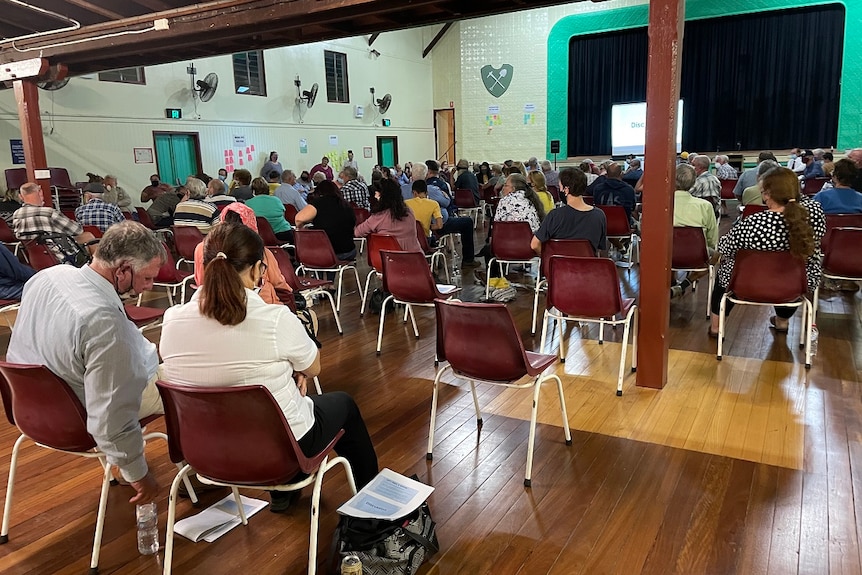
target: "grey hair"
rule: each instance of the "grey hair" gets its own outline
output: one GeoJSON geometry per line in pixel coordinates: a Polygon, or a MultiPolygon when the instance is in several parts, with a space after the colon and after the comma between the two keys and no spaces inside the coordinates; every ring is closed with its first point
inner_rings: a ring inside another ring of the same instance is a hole
{"type": "Polygon", "coordinates": [[[322,172],[314,172],[316,173],[312,176],[312,180],[315,184],[323,182],[326,178],[326,175],[322,172]]]}
{"type": "Polygon", "coordinates": [[[292,170],[286,169],[282,172],[281,180],[282,178],[282,182],[286,182],[289,177],[294,176],[295,176],[295,174],[292,170]]]}
{"type": "Polygon", "coordinates": [[[758,169],[757,176],[757,180],[761,179],[768,173],[782,166],[776,161],[772,160],[765,160],[759,164],[758,169]]]}
{"type": "Polygon", "coordinates": [[[823,149],[819,148],[815,148],[812,152],[816,160],[817,159],[822,159],[823,156],[825,152],[823,149]]]}
{"type": "Polygon", "coordinates": [[[546,160],[543,160],[540,165],[541,165],[541,169],[544,171],[550,171],[551,169],[551,165],[550,161],[546,160]]]}
{"type": "Polygon", "coordinates": [[[117,181],[117,177],[115,175],[111,174],[107,174],[103,177],[103,181],[106,180],[110,179],[116,181],[117,181]]]}
{"type": "Polygon", "coordinates": [[[220,195],[225,193],[226,188],[224,182],[218,179],[211,179],[208,185],[208,189],[211,189],[213,193],[212,195],[220,195]]]}
{"type": "Polygon", "coordinates": [[[160,264],[164,264],[166,260],[166,253],[162,243],[158,240],[153,232],[138,222],[128,220],[111,225],[99,241],[99,246],[94,258],[109,268],[116,268],[128,262],[135,272],[147,266],[155,258],[159,258],[160,264]]]}
{"type": "Polygon", "coordinates": [[[191,176],[187,178],[185,185],[190,199],[201,199],[205,197],[206,193],[206,186],[202,180],[191,176]]]}
{"type": "Polygon", "coordinates": [[[730,160],[729,159],[727,155],[716,155],[714,158],[714,162],[717,164],[722,163],[726,163],[730,160]]]}
{"type": "Polygon", "coordinates": [[[350,180],[354,180],[357,179],[357,173],[356,169],[351,166],[346,166],[342,169],[342,173],[350,180]]]}
{"type": "Polygon", "coordinates": [[[689,159],[689,164],[697,164],[704,169],[708,169],[710,164],[710,160],[708,156],[702,155],[698,155],[693,159],[689,159]]]}
{"type": "Polygon", "coordinates": [[[680,190],[689,191],[695,183],[696,175],[693,167],[689,164],[681,164],[676,167],[676,189],[680,190]]]}
{"type": "Polygon", "coordinates": [[[412,167],[411,174],[413,181],[423,180],[426,178],[428,170],[426,165],[422,162],[415,162],[412,167]]]}

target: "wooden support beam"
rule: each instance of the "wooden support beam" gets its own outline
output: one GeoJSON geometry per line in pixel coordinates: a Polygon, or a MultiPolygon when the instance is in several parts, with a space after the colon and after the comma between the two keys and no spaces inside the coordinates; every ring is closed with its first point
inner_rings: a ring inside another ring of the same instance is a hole
{"type": "Polygon", "coordinates": [[[64,0],[68,3],[79,7],[93,13],[110,19],[117,20],[124,18],[126,16],[94,4],[85,0],[64,0]]]}
{"type": "Polygon", "coordinates": [[[667,382],[668,368],[670,285],[670,275],[672,244],[673,192],[675,188],[676,131],[683,41],[685,0],[651,0],[649,10],[649,42],[645,157],[649,158],[650,168],[644,175],[644,189],[649,191],[650,200],[644,204],[640,269],[641,273],[640,314],[638,341],[639,348],[637,386],[662,389],[667,382]]]}
{"type": "Polygon", "coordinates": [[[39,97],[37,85],[35,79],[24,79],[13,82],[18,111],[21,135],[25,156],[28,181],[40,183],[45,205],[52,205],[50,185],[50,179],[47,174],[48,169],[38,102],[39,97]]]}
{"type": "Polygon", "coordinates": [[[34,78],[45,74],[49,68],[49,61],[43,58],[34,58],[15,62],[11,62],[0,65],[0,82],[11,81],[28,78],[34,78]]]}
{"type": "Polygon", "coordinates": [[[452,26],[453,22],[446,22],[441,28],[425,49],[423,51],[422,57],[425,58],[431,51],[434,47],[442,38],[449,29],[452,26]]]}
{"type": "Polygon", "coordinates": [[[380,35],[380,33],[379,32],[371,35],[368,41],[368,46],[370,47],[376,40],[380,35]]]}

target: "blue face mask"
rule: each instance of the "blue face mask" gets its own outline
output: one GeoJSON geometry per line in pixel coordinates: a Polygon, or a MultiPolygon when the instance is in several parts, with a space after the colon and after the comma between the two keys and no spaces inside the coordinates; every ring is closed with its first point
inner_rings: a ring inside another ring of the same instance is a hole
{"type": "Polygon", "coordinates": [[[225,175],[219,175],[218,178],[220,180],[223,182],[226,181],[227,176],[225,175]]]}
{"type": "Polygon", "coordinates": [[[788,156],[790,160],[794,160],[798,157],[797,156],[796,154],[789,154],[789,156],[788,156]]]}

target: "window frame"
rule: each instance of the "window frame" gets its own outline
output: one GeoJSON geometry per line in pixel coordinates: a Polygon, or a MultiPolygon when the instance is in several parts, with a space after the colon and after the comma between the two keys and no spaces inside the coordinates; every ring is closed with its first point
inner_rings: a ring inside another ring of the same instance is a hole
{"type": "Polygon", "coordinates": [[[234,79],[235,93],[242,95],[249,95],[266,97],[267,95],[265,66],[263,50],[250,50],[248,51],[234,53],[231,55],[232,61],[232,70],[234,79]],[[253,53],[257,55],[257,61],[256,72],[259,79],[259,86],[254,86],[252,80],[252,71],[249,62],[249,54],[253,53]],[[237,73],[237,57],[242,56],[245,58],[245,79],[248,81],[244,84],[240,82],[244,78],[238,78],[237,73]],[[241,91],[244,86],[247,89],[241,91]]]}
{"type": "Polygon", "coordinates": [[[132,67],[128,67],[102,71],[98,73],[97,77],[98,81],[107,82],[136,85],[146,85],[146,80],[144,68],[143,66],[136,66],[132,67]],[[136,70],[136,78],[132,79],[127,79],[123,77],[123,72],[127,70],[136,70]],[[117,78],[107,77],[110,74],[119,74],[117,78]]]}
{"type": "Polygon", "coordinates": [[[348,64],[346,53],[329,50],[324,50],[324,68],[326,81],[327,101],[333,103],[350,103],[348,64]],[[338,70],[339,64],[343,69],[340,75],[338,70]]]}

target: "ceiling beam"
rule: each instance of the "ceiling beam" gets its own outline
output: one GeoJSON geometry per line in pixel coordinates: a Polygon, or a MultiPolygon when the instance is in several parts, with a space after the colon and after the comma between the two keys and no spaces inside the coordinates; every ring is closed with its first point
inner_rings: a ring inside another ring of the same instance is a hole
{"type": "Polygon", "coordinates": [[[88,11],[113,20],[119,20],[125,18],[125,15],[106,9],[85,0],[64,0],[69,4],[71,4],[88,11]]]}
{"type": "Polygon", "coordinates": [[[441,28],[423,51],[422,55],[423,59],[429,54],[434,47],[445,34],[452,26],[453,22],[446,22],[441,28]]]}

